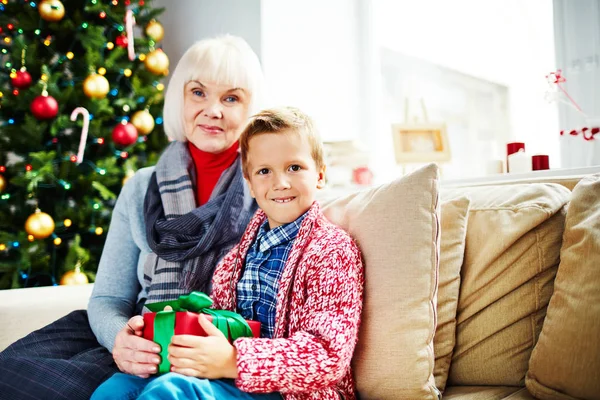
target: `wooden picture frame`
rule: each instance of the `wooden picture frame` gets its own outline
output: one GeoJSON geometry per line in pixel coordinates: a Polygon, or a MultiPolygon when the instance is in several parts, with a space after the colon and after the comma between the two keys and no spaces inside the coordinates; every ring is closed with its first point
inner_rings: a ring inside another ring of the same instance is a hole
{"type": "Polygon", "coordinates": [[[446,124],[392,124],[392,129],[395,157],[398,164],[450,161],[451,156],[446,128],[446,124]]]}

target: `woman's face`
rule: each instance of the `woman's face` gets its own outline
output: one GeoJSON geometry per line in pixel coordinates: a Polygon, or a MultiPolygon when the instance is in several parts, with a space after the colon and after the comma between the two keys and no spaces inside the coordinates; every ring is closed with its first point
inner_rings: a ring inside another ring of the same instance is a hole
{"type": "Polygon", "coordinates": [[[250,95],[246,90],[225,85],[216,84],[211,82],[202,82],[193,80],[188,82],[184,88],[184,127],[186,138],[200,150],[211,153],[220,153],[231,147],[239,138],[249,116],[250,95]]]}

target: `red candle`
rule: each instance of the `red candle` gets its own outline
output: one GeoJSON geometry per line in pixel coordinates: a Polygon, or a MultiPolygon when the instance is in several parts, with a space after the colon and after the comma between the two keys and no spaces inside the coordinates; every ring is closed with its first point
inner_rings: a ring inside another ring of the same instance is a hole
{"type": "Polygon", "coordinates": [[[547,155],[536,155],[532,156],[532,170],[536,171],[537,170],[546,170],[550,169],[549,166],[549,156],[547,155]]]}
{"type": "Polygon", "coordinates": [[[525,143],[521,142],[510,142],[512,143],[507,143],[507,159],[506,163],[507,167],[507,172],[509,172],[508,161],[508,156],[517,152],[520,150],[525,151],[525,143]]]}

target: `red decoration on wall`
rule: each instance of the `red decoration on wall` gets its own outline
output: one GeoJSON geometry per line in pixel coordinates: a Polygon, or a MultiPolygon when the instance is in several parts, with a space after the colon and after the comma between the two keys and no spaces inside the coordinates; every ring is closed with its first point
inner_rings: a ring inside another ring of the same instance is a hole
{"type": "MultiPolygon", "coordinates": [[[[582,134],[584,140],[589,141],[594,140],[596,135],[600,133],[600,127],[594,127],[590,128],[586,127],[584,127],[579,130],[574,129],[568,132],[570,136],[577,136],[580,134],[582,134]]],[[[560,133],[561,136],[564,136],[565,132],[564,130],[561,130],[560,133]]]]}

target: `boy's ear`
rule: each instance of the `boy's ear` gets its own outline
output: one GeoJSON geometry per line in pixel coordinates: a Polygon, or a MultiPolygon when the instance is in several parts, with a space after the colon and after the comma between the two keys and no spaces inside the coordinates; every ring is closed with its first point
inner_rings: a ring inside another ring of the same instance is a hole
{"type": "Polygon", "coordinates": [[[248,178],[244,176],[244,179],[248,187],[252,198],[256,198],[256,197],[253,191],[252,186],[248,178]]]}
{"type": "Polygon", "coordinates": [[[317,188],[320,189],[324,188],[325,186],[325,175],[326,167],[327,166],[323,165],[319,172],[319,175],[317,183],[317,188]]]}

